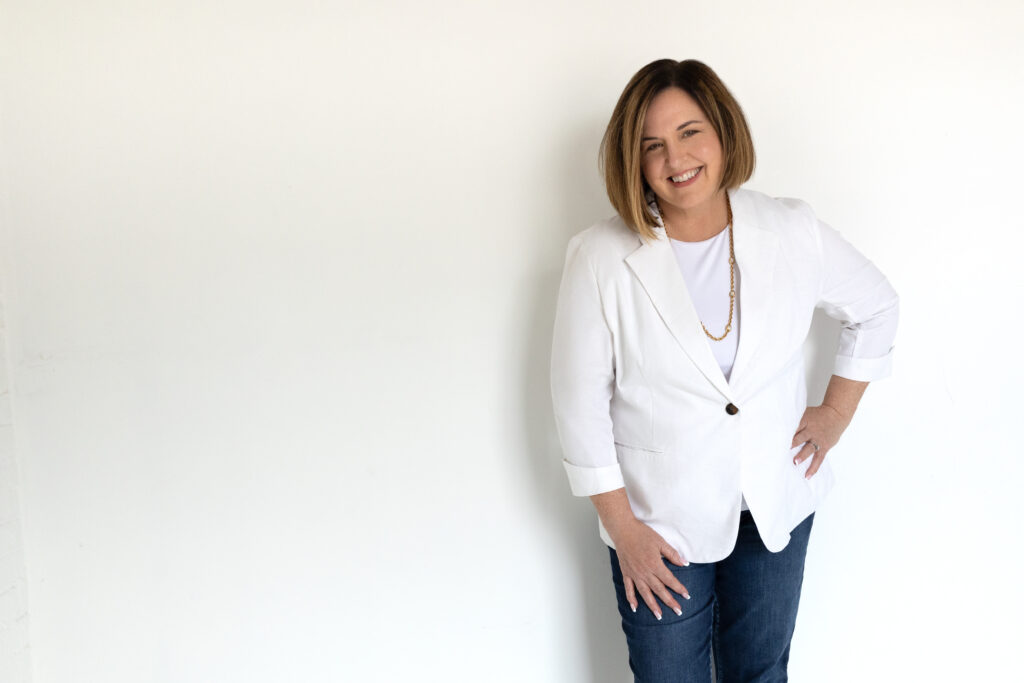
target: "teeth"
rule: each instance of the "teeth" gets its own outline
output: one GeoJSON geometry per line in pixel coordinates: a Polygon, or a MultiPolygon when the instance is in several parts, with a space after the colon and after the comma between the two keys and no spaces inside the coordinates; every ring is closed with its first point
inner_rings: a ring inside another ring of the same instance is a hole
{"type": "Polygon", "coordinates": [[[692,178],[699,172],[700,168],[699,166],[697,169],[694,169],[681,176],[674,176],[670,179],[675,182],[684,182],[692,178]]]}

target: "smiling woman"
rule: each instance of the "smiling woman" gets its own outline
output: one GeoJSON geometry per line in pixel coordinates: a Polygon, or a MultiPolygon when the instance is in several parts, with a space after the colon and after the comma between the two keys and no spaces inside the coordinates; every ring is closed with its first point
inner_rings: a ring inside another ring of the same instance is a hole
{"type": "Polygon", "coordinates": [[[847,427],[869,381],[889,375],[899,297],[876,267],[797,199],[776,199],[739,186],[752,175],[756,155],[742,109],[715,73],[700,61],[658,60],[638,71],[621,95],[602,141],[601,156],[608,194],[618,214],[574,236],[569,243],[556,312],[551,371],[553,405],[572,493],[590,497],[598,512],[600,536],[608,546],[613,580],[635,680],[642,682],[717,680],[722,681],[785,681],[813,515],[834,481],[826,456],[847,427]],[[802,347],[816,307],[844,322],[833,373],[821,406],[807,406],[802,347]]]}
{"type": "Polygon", "coordinates": [[[658,60],[640,70],[627,85],[616,107],[601,144],[600,158],[613,208],[643,237],[655,237],[651,229],[659,225],[645,198],[646,191],[659,187],[664,192],[658,195],[675,208],[668,198],[674,196],[681,202],[682,212],[706,202],[715,191],[725,187],[737,187],[749,179],[755,167],[755,153],[747,122],[739,104],[713,71],[699,61],[658,60]],[[706,178],[697,192],[671,195],[665,190],[670,187],[687,187],[687,183],[671,181],[674,173],[682,174],[696,170],[706,178]]]}
{"type": "Polygon", "coordinates": [[[715,129],[707,123],[699,104],[683,90],[673,87],[662,91],[651,101],[644,121],[641,159],[643,175],[648,187],[658,196],[661,215],[670,237],[685,241],[701,241],[712,236],[686,229],[698,226],[698,221],[687,220],[687,215],[703,206],[710,206],[713,198],[720,188],[723,170],[722,148],[715,129]]]}

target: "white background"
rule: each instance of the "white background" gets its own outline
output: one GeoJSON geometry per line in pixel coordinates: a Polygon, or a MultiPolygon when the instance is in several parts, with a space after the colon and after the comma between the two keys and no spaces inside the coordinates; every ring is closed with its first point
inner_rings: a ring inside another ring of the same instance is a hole
{"type": "MultiPolygon", "coordinates": [[[[611,212],[595,165],[599,140],[619,92],[636,69],[657,57],[698,58],[715,68],[746,108],[760,159],[749,189],[802,198],[880,266],[902,295],[895,377],[872,386],[834,458],[840,483],[816,519],[790,669],[795,682],[1008,680],[1020,635],[1021,332],[1020,186],[1024,4],[1014,0],[979,2],[556,2],[0,1],[0,238],[15,442],[1,451],[0,673],[15,683],[446,681],[619,682],[629,678],[607,561],[591,504],[569,495],[551,416],[547,368],[553,307],[568,237],[611,212]]],[[[816,394],[823,389],[835,327],[822,320],[809,348],[816,394]]]]}

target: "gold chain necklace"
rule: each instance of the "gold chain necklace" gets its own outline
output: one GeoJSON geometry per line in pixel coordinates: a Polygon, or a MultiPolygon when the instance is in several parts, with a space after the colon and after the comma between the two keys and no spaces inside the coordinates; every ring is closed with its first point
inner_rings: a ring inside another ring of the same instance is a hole
{"type": "Polygon", "coordinates": [[[726,192],[727,208],[728,219],[727,226],[729,233],[729,254],[730,276],[729,307],[729,317],[725,330],[721,336],[717,337],[711,334],[704,325],[703,321],[701,321],[701,326],[705,334],[712,340],[717,341],[721,341],[727,337],[732,328],[736,292],[735,287],[735,262],[733,232],[733,217],[728,192],[726,192]]]}

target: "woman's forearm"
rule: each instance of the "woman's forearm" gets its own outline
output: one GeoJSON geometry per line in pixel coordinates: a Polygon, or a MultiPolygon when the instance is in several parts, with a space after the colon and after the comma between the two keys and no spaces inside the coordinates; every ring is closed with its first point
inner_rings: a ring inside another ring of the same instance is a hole
{"type": "Polygon", "coordinates": [[[624,487],[615,490],[589,496],[596,509],[603,525],[614,542],[620,530],[636,520],[629,503],[624,487]]]}
{"type": "Polygon", "coordinates": [[[851,421],[869,382],[851,380],[833,374],[830,379],[822,405],[831,408],[844,418],[847,424],[851,421]]]}

